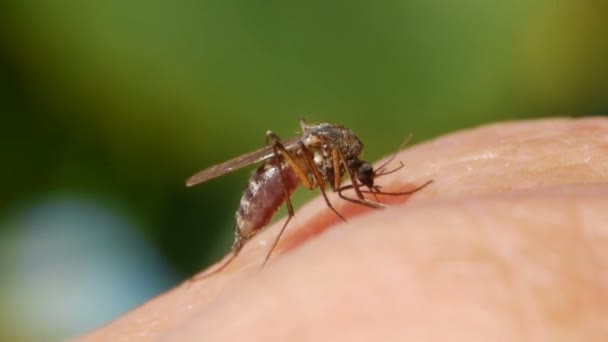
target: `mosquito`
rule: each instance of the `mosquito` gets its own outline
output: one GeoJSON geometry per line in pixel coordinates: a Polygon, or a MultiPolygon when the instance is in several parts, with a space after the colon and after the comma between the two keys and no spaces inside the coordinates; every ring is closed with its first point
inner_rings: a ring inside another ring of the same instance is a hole
{"type": "Polygon", "coordinates": [[[288,216],[266,256],[262,266],[267,262],[290,221],[294,216],[294,210],[290,197],[300,184],[309,190],[319,189],[328,207],[342,220],[347,221],[334,207],[327,196],[326,189],[328,185],[342,199],[372,208],[379,209],[388,207],[379,201],[377,195],[401,196],[410,195],[421,190],[433,182],[431,180],[407,192],[385,192],[373,182],[378,177],[392,173],[402,168],[403,164],[390,171],[384,171],[384,167],[393,160],[396,154],[375,171],[371,164],[358,158],[364,148],[362,142],[352,131],[341,125],[329,123],[308,124],[305,119],[300,120],[301,135],[284,141],[271,131],[266,132],[266,146],[203,170],[186,180],[186,186],[190,187],[257,163],[262,163],[253,173],[241,198],[240,205],[235,214],[235,232],[231,256],[220,266],[212,272],[193,277],[191,281],[203,279],[222,271],[237,257],[246,243],[264,229],[277,210],[285,203],[288,211],[288,216]],[[342,177],[347,172],[352,184],[342,186],[342,177]],[[343,192],[350,189],[354,190],[356,198],[346,196],[343,192]],[[372,194],[376,201],[365,198],[364,193],[372,194]]]}

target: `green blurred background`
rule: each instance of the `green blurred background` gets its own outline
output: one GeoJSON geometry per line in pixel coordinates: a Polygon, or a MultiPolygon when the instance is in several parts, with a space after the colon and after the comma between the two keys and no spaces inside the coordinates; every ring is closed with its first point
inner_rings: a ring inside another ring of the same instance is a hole
{"type": "MultiPolygon", "coordinates": [[[[200,169],[262,146],[268,128],[285,138],[297,133],[299,119],[342,123],[355,131],[366,144],[365,158],[373,161],[394,150],[410,132],[417,142],[461,128],[499,120],[564,115],[580,116],[608,111],[608,2],[602,0],[474,1],[319,1],[185,0],[169,2],[146,1],[4,0],[0,6],[0,141],[2,186],[0,196],[0,305],[0,340],[34,340],[63,338],[95,327],[183,280],[229,251],[233,232],[233,215],[250,171],[240,171],[192,189],[184,188],[184,180],[200,169]]],[[[312,195],[297,193],[298,204],[312,195]]]]}

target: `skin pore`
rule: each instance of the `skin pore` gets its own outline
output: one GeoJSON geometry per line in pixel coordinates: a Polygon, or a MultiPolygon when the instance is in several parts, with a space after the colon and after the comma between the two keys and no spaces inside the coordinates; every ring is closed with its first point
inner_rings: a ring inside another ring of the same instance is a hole
{"type": "Polygon", "coordinates": [[[344,223],[318,198],[298,209],[265,269],[258,269],[283,222],[279,220],[249,242],[229,268],[202,281],[182,284],[76,341],[127,340],[206,341],[331,340],[504,340],[597,341],[608,338],[608,185],[608,120],[601,118],[561,119],[499,123],[452,134],[402,150],[394,160],[406,164],[403,169],[378,179],[384,191],[403,191],[432,179],[434,183],[412,196],[401,199],[382,197],[383,202],[392,204],[388,210],[374,210],[341,200],[334,193],[328,196],[349,222],[344,223]]]}

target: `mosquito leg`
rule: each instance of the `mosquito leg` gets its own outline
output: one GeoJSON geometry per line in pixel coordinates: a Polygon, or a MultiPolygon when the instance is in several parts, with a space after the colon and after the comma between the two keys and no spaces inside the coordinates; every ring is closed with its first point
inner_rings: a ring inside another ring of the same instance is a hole
{"type": "MultiPolygon", "coordinates": [[[[286,203],[289,215],[278,236],[275,240],[272,247],[266,256],[262,266],[266,263],[275,248],[277,243],[288,223],[294,215],[294,210],[285,183],[284,169],[280,166],[283,165],[282,161],[288,161],[290,165],[301,180],[302,183],[307,184],[311,186],[312,184],[305,174],[293,159],[290,153],[285,149],[277,135],[270,131],[266,132],[266,142],[267,146],[273,139],[273,147],[275,156],[279,159],[279,172],[282,185],[285,192],[286,203]]],[[[186,284],[207,278],[222,271],[230,265],[236,258],[248,240],[252,238],[254,234],[247,236],[242,236],[239,234],[237,229],[236,237],[232,247],[232,255],[220,266],[214,270],[208,273],[204,273],[193,277],[188,280],[186,284]]]]}
{"type": "MultiPolygon", "coordinates": [[[[284,158],[298,176],[306,188],[310,190],[314,189],[314,185],[306,175],[306,174],[302,168],[295,160],[291,153],[285,149],[280,140],[273,132],[269,131],[267,133],[267,140],[272,138],[275,142],[275,155],[284,157],[284,158]]],[[[325,191],[325,182],[321,176],[316,165],[314,163],[310,152],[303,142],[300,141],[299,144],[306,162],[308,169],[311,171],[313,178],[322,194],[327,205],[336,215],[346,222],[346,220],[333,206],[329,200],[325,191]]]]}
{"type": "MultiPolygon", "coordinates": [[[[389,207],[387,205],[377,202],[372,201],[365,199],[359,199],[351,198],[346,196],[341,192],[355,187],[351,184],[350,185],[346,185],[338,189],[338,193],[341,198],[348,201],[366,206],[377,209],[389,207]]],[[[369,193],[390,196],[402,196],[411,195],[423,189],[430,184],[434,182],[431,180],[411,190],[403,192],[384,192],[379,190],[378,191],[379,187],[373,191],[375,189],[367,190],[361,190],[362,193],[369,193]]]]}
{"type": "MultiPolygon", "coordinates": [[[[368,193],[373,192],[382,195],[391,196],[395,196],[410,195],[415,193],[423,189],[434,182],[433,180],[429,180],[423,184],[413,189],[408,191],[398,192],[389,192],[379,191],[380,187],[376,188],[377,191],[372,191],[362,190],[363,193],[368,193]]],[[[350,187],[350,185],[343,187],[345,188],[350,187]]]]}
{"type": "MultiPolygon", "coordinates": [[[[391,196],[395,196],[410,195],[421,190],[434,182],[433,180],[429,180],[423,184],[411,190],[406,191],[402,192],[390,192],[380,191],[380,186],[374,186],[374,187],[376,191],[362,190],[360,191],[363,193],[376,193],[382,195],[391,196]]],[[[349,184],[344,186],[337,190],[339,191],[343,191],[354,188],[352,184],[349,184]]]]}
{"type": "Polygon", "coordinates": [[[332,185],[332,189],[335,193],[340,187],[342,179],[342,176],[340,172],[340,166],[341,162],[340,155],[338,151],[338,149],[333,149],[332,152],[332,158],[334,173],[334,181],[332,185]]]}
{"type": "Polygon", "coordinates": [[[310,190],[314,188],[314,185],[308,177],[306,173],[298,163],[295,158],[284,146],[278,136],[271,131],[266,132],[266,138],[267,144],[271,140],[275,141],[273,146],[275,155],[283,160],[287,162],[301,182],[306,188],[310,190]]]}
{"type": "MultiPolygon", "coordinates": [[[[305,187],[310,190],[314,189],[314,185],[308,177],[307,177],[305,172],[289,151],[287,151],[276,134],[268,130],[267,135],[267,140],[273,138],[276,150],[275,155],[284,157],[284,159],[291,167],[302,182],[305,187]]],[[[333,206],[329,200],[325,191],[325,183],[312,159],[311,153],[301,140],[299,144],[307,164],[308,169],[311,171],[313,178],[318,186],[328,207],[339,217],[346,222],[346,220],[333,206]]]]}
{"type": "Polygon", "coordinates": [[[325,188],[325,183],[312,159],[311,153],[310,152],[303,142],[300,141],[300,148],[301,148],[307,164],[312,173],[313,177],[319,186],[318,187],[325,201],[327,206],[339,217],[346,223],[346,220],[333,206],[329,200],[325,191],[324,186],[325,188]]]}
{"type": "MultiPolygon", "coordinates": [[[[332,186],[332,188],[334,192],[338,192],[340,189],[341,177],[339,171],[340,173],[341,157],[340,159],[341,154],[340,154],[338,149],[333,149],[332,151],[332,155],[334,174],[334,182],[332,186]]],[[[376,202],[380,203],[379,199],[373,191],[374,190],[370,188],[371,191],[373,195],[376,200],[376,202]]],[[[344,198],[341,194],[340,197],[344,198]]],[[[349,175],[351,174],[349,169],[349,175]]]]}
{"type": "Polygon", "coordinates": [[[232,248],[232,253],[226,261],[214,270],[208,273],[199,274],[194,276],[187,280],[187,284],[205,279],[222,271],[234,261],[239,254],[249,237],[245,238],[246,237],[237,237],[236,241],[232,248]]]}
{"type": "MultiPolygon", "coordinates": [[[[377,195],[377,191],[374,191],[374,188],[368,187],[370,189],[369,191],[374,197],[376,202],[381,203],[381,202],[377,195]]],[[[361,192],[363,193],[364,191],[362,190],[361,192]]],[[[365,192],[367,192],[366,190],[365,192]]]]}
{"type": "Polygon", "coordinates": [[[293,206],[292,205],[291,201],[288,197],[286,201],[287,202],[288,214],[288,216],[286,220],[274,241],[261,266],[262,268],[266,264],[277,245],[285,230],[288,224],[294,216],[293,206]]]}
{"type": "MultiPolygon", "coordinates": [[[[287,151],[281,143],[277,136],[273,133],[269,131],[266,136],[267,136],[267,140],[272,139],[275,141],[273,146],[274,152],[276,156],[279,160],[279,173],[285,196],[286,204],[288,212],[288,216],[285,222],[281,228],[279,232],[265,258],[261,266],[262,267],[266,264],[277,245],[285,230],[288,224],[295,215],[293,205],[290,199],[290,195],[287,190],[284,171],[282,167],[283,163],[286,159],[285,155],[290,156],[287,158],[292,158],[291,154],[287,151]],[[281,154],[281,148],[283,152],[281,154]]],[[[309,179],[306,177],[307,181],[309,179]]]]}
{"type": "MultiPolygon", "coordinates": [[[[342,188],[341,188],[337,191],[340,198],[341,198],[347,201],[365,206],[375,209],[383,209],[388,207],[388,206],[382,203],[373,201],[363,198],[363,199],[347,197],[341,192],[346,189],[342,188]]],[[[351,186],[348,187],[351,188],[351,186]]]]}
{"type": "Polygon", "coordinates": [[[359,188],[359,185],[356,176],[348,165],[346,160],[341,150],[338,149],[338,152],[340,159],[348,173],[351,180],[352,186],[355,191],[355,192],[360,200],[364,200],[364,197],[359,188]]]}
{"type": "MultiPolygon", "coordinates": [[[[265,144],[269,146],[271,139],[274,145],[277,142],[281,142],[281,139],[273,132],[269,130],[269,131],[266,132],[265,137],[265,144]]],[[[276,149],[275,152],[276,154],[276,149]]]]}

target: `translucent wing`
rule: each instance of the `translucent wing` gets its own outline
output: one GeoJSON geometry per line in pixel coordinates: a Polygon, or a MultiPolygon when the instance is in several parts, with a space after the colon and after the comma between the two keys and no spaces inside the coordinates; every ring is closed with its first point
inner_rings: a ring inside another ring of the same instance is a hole
{"type": "MultiPolygon", "coordinates": [[[[201,171],[189,178],[186,182],[186,186],[190,187],[224,175],[256,163],[261,162],[275,156],[274,150],[272,145],[270,145],[242,155],[222,163],[210,167],[201,171]]],[[[283,146],[289,151],[296,149],[301,138],[298,136],[282,142],[283,146]]]]}

